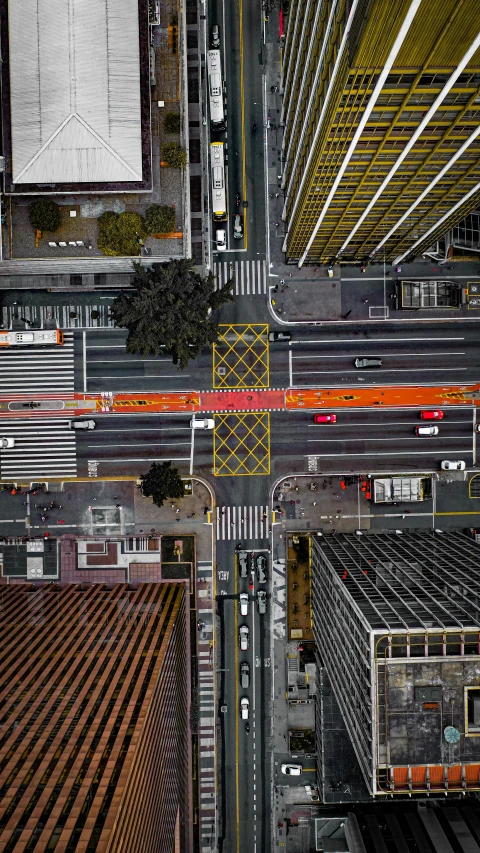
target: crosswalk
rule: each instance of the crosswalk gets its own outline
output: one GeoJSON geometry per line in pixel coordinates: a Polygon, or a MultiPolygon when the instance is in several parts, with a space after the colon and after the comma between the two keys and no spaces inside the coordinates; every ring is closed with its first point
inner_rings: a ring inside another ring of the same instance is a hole
{"type": "Polygon", "coordinates": [[[18,420],[3,418],[0,422],[0,436],[15,439],[14,448],[0,449],[0,473],[2,481],[31,480],[56,477],[76,477],[77,472],[76,457],[76,433],[68,428],[68,420],[64,418],[33,418],[18,420]]]}
{"type": "Polygon", "coordinates": [[[266,295],[267,291],[267,269],[265,260],[246,260],[242,261],[215,263],[213,267],[214,274],[217,278],[218,287],[223,286],[234,274],[235,280],[235,296],[254,295],[266,295]]]}
{"type": "Polygon", "coordinates": [[[98,304],[84,304],[78,305],[74,304],[46,305],[40,304],[23,306],[19,303],[14,306],[9,305],[2,307],[2,320],[4,328],[10,328],[13,318],[23,317],[30,323],[39,328],[46,324],[56,323],[60,329],[77,328],[114,328],[114,323],[110,316],[110,308],[113,300],[106,299],[98,304]]]}
{"type": "Polygon", "coordinates": [[[0,355],[0,394],[48,393],[61,392],[67,393],[74,391],[74,343],[73,332],[65,332],[65,345],[52,347],[37,347],[30,349],[26,347],[14,347],[2,348],[0,355]]]}
{"type": "Polygon", "coordinates": [[[238,539],[242,541],[259,539],[263,540],[268,538],[269,527],[267,506],[225,506],[216,508],[216,540],[229,540],[238,539]]]}

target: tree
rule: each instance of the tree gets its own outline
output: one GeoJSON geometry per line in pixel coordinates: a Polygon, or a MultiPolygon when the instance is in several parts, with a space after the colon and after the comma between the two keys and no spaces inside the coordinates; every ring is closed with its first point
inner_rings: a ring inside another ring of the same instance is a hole
{"type": "Polygon", "coordinates": [[[155,204],[147,208],[145,215],[145,226],[148,233],[151,234],[159,233],[164,234],[174,231],[176,222],[176,217],[175,208],[164,205],[155,204]]]}
{"type": "Polygon", "coordinates": [[[121,255],[138,255],[140,251],[140,245],[148,233],[145,226],[145,222],[142,216],[135,212],[126,212],[119,214],[112,211],[105,211],[98,220],[99,225],[98,246],[104,255],[112,256],[121,255]]]}
{"type": "Polygon", "coordinates": [[[54,232],[60,227],[61,221],[61,211],[59,205],[53,199],[46,198],[39,199],[30,204],[28,213],[30,222],[33,228],[42,231],[54,232]]]}
{"type": "Polygon", "coordinates": [[[181,168],[185,167],[187,159],[187,154],[185,149],[175,142],[163,143],[162,150],[162,156],[167,165],[174,168],[181,168]]]}
{"type": "Polygon", "coordinates": [[[219,336],[219,328],[210,315],[228,301],[233,301],[232,290],[234,280],[229,280],[223,287],[215,291],[215,279],[211,271],[204,279],[195,270],[193,259],[182,259],[145,267],[134,264],[135,273],[132,283],[134,290],[124,291],[112,302],[111,314],[116,326],[128,329],[126,352],[132,354],[140,353],[141,356],[158,355],[165,351],[172,356],[173,363],[183,370],[191,359],[196,358],[205,347],[217,341],[219,336]]]}
{"type": "Polygon", "coordinates": [[[152,497],[153,501],[157,506],[162,507],[165,500],[184,497],[184,484],[178,472],[178,468],[171,468],[171,461],[161,463],[153,462],[148,473],[140,475],[142,494],[147,497],[152,497]]]}
{"type": "Polygon", "coordinates": [[[166,112],[164,120],[164,130],[166,133],[173,134],[180,132],[180,117],[177,113],[171,112],[166,112]]]}

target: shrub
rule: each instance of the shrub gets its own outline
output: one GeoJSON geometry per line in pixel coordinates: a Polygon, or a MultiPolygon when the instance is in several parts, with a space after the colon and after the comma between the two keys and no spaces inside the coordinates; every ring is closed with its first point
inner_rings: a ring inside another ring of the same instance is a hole
{"type": "Polygon", "coordinates": [[[120,214],[110,211],[105,211],[98,220],[99,225],[98,246],[102,253],[109,256],[124,255],[137,256],[140,251],[139,239],[143,240],[147,234],[144,218],[135,212],[125,212],[120,214]]]}
{"type": "Polygon", "coordinates": [[[164,130],[166,133],[173,134],[180,132],[180,117],[177,113],[169,112],[165,114],[164,123],[164,130]]]}
{"type": "Polygon", "coordinates": [[[38,229],[44,231],[54,232],[60,227],[61,221],[61,213],[59,205],[52,199],[46,198],[34,201],[29,207],[29,219],[31,224],[34,229],[38,229]]]}
{"type": "Polygon", "coordinates": [[[167,165],[174,168],[182,168],[186,166],[187,154],[185,149],[175,142],[169,142],[162,145],[162,156],[167,165]]]}
{"type": "Polygon", "coordinates": [[[148,233],[151,234],[159,233],[164,234],[169,233],[175,230],[176,218],[175,209],[168,206],[155,204],[146,209],[145,220],[145,226],[148,233]]]}

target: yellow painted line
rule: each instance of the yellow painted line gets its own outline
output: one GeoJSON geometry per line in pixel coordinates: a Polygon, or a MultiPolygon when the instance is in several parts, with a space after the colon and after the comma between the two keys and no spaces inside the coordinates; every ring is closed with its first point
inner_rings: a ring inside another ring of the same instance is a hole
{"type": "Polygon", "coordinates": [[[234,593],[235,597],[234,602],[234,665],[235,671],[234,675],[235,687],[235,709],[232,710],[235,714],[235,773],[236,795],[236,849],[238,853],[240,846],[240,827],[239,804],[239,705],[238,670],[238,609],[236,605],[236,600],[238,593],[238,569],[237,564],[238,556],[234,558],[234,570],[235,574],[234,587],[234,593]]]}
{"type": "Polygon", "coordinates": [[[480,510],[477,511],[467,511],[441,512],[436,512],[435,511],[434,516],[451,516],[474,515],[480,515],[480,510]]]}
{"type": "MultiPolygon", "coordinates": [[[[245,134],[245,113],[244,106],[245,102],[244,91],[244,56],[243,33],[243,0],[239,0],[239,31],[240,53],[240,92],[241,114],[242,153],[242,178],[243,198],[246,199],[246,157],[245,134]]],[[[248,250],[248,229],[246,213],[247,208],[244,208],[244,248],[248,250]]]]}
{"type": "Polygon", "coordinates": [[[303,768],[302,772],[304,773],[311,772],[316,772],[316,768],[303,768]]]}

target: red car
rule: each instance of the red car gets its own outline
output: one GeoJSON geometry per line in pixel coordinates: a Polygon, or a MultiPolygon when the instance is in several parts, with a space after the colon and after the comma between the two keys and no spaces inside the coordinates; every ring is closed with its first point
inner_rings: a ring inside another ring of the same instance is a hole
{"type": "Polygon", "coordinates": [[[315,414],[313,420],[315,424],[326,423],[335,423],[338,417],[334,414],[315,414]]]}
{"type": "Polygon", "coordinates": [[[444,415],[443,411],[435,410],[422,410],[419,414],[421,419],[426,420],[432,420],[443,419],[444,415]]]}

